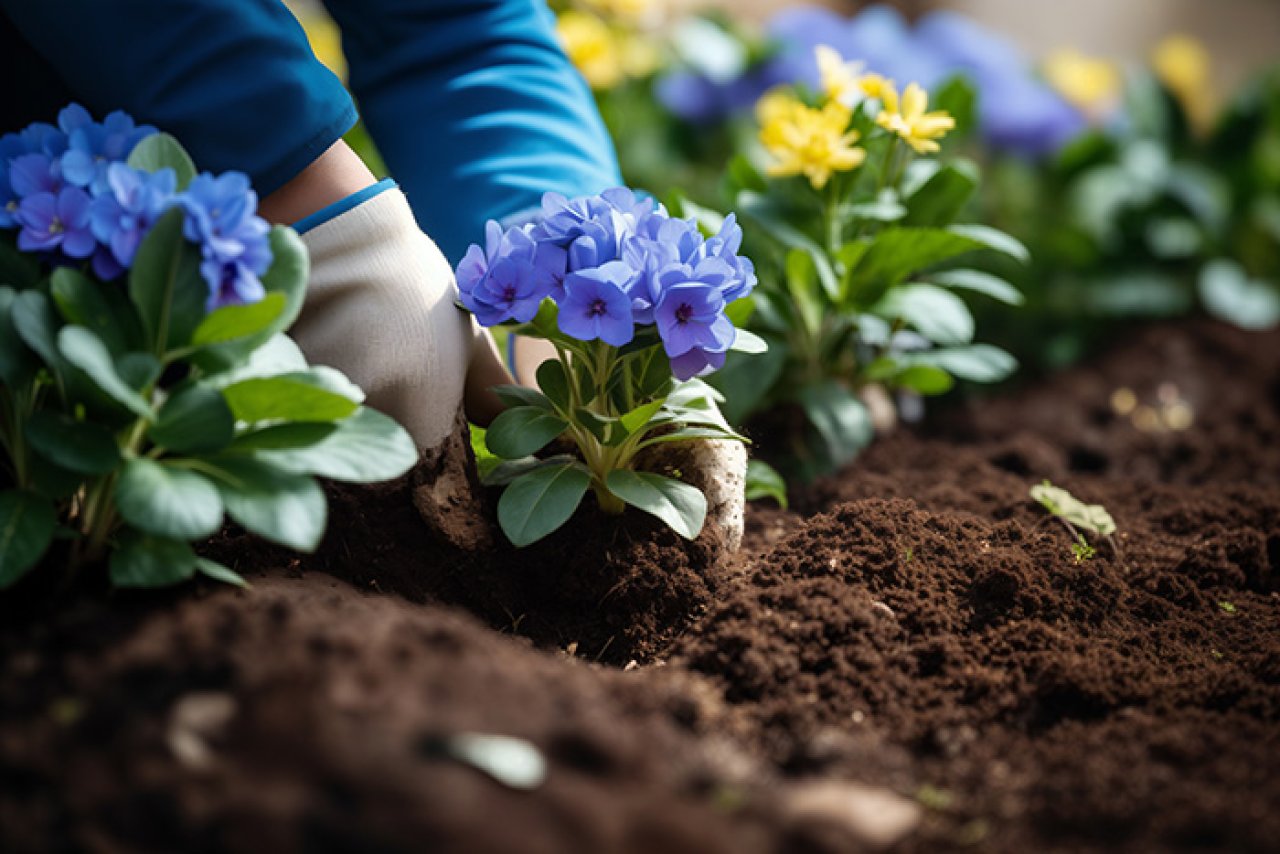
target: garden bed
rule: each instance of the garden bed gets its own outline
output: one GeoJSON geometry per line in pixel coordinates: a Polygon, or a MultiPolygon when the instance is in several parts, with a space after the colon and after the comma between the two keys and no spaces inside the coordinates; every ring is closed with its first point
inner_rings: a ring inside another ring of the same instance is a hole
{"type": "Polygon", "coordinates": [[[917,436],[902,433],[878,444],[841,475],[807,489],[787,512],[760,505],[749,511],[747,550],[727,566],[711,567],[709,542],[688,543],[639,519],[612,530],[589,513],[532,550],[516,551],[427,536],[409,504],[413,482],[335,495],[330,536],[318,557],[301,561],[228,534],[212,547],[252,580],[250,593],[201,584],[173,594],[90,595],[52,612],[8,596],[0,648],[0,840],[5,850],[87,850],[846,851],[897,839],[897,850],[1270,849],[1280,833],[1280,337],[1193,323],[1139,332],[1101,359],[1015,396],[951,412],[917,436]],[[512,791],[432,750],[440,736],[465,730],[529,738],[550,760],[548,782],[533,792],[512,791]],[[1068,534],[1026,495],[1044,477],[1109,510],[1119,526],[1115,546],[1077,563],[1068,534]]]}

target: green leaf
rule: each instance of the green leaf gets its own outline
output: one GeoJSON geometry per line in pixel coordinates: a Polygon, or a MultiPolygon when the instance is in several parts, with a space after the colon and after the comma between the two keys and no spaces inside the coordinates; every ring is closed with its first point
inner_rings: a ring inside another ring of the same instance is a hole
{"type": "Polygon", "coordinates": [[[74,496],[85,485],[85,476],[67,469],[39,454],[33,454],[28,459],[28,473],[31,489],[38,494],[53,501],[59,502],[74,496]]]}
{"type": "Polygon", "coordinates": [[[907,215],[908,210],[890,196],[869,202],[841,205],[838,211],[839,215],[847,217],[852,220],[858,220],[888,223],[898,221],[907,215]]]}
{"type": "Polygon", "coordinates": [[[249,423],[279,420],[307,422],[329,422],[347,418],[359,408],[359,404],[348,397],[317,385],[314,380],[302,374],[296,374],[246,379],[227,386],[221,391],[225,400],[237,420],[249,423]]]}
{"type": "Polygon", "coordinates": [[[26,346],[15,328],[13,317],[13,307],[19,295],[12,289],[7,287],[0,287],[0,382],[14,388],[26,385],[33,379],[38,368],[34,356],[26,346]]]}
{"type": "Polygon", "coordinates": [[[666,398],[660,398],[641,405],[622,415],[619,420],[627,435],[633,434],[647,426],[666,402],[666,398]]]}
{"type": "Polygon", "coordinates": [[[810,253],[802,249],[792,249],[787,254],[785,264],[785,279],[789,293],[806,330],[812,335],[821,326],[824,312],[824,304],[817,280],[816,266],[810,253]]]}
{"type": "Polygon", "coordinates": [[[628,504],[652,515],[664,522],[684,538],[691,540],[696,539],[704,524],[707,508],[706,499],[702,492],[692,485],[653,473],[616,470],[609,473],[606,478],[606,486],[610,492],[628,504]]]}
{"type": "Polygon", "coordinates": [[[191,345],[199,347],[232,341],[260,333],[271,325],[285,310],[287,299],[283,293],[268,293],[259,302],[240,305],[230,305],[219,308],[207,315],[194,330],[191,345]]]}
{"type": "Polygon", "coordinates": [[[946,290],[927,284],[907,284],[891,289],[873,309],[876,314],[887,319],[901,319],[934,343],[946,345],[968,344],[974,335],[974,320],[968,308],[962,300],[946,290]]]}
{"type": "Polygon", "coordinates": [[[743,216],[754,220],[763,227],[763,231],[789,248],[799,248],[811,254],[819,280],[828,296],[833,301],[839,298],[840,286],[829,259],[818,243],[790,224],[789,218],[764,196],[753,192],[742,192],[738,198],[738,212],[743,216]]]}
{"type": "Polygon", "coordinates": [[[530,455],[543,448],[567,429],[569,424],[558,415],[536,407],[515,407],[504,411],[495,418],[488,428],[486,438],[488,449],[496,455],[505,459],[518,459],[530,455]]]}
{"type": "Polygon", "coordinates": [[[203,475],[145,458],[135,458],[126,462],[115,488],[116,504],[122,518],[134,527],[146,533],[170,539],[191,540],[210,536],[221,528],[223,514],[223,505],[216,488],[203,475]]]}
{"type": "Polygon", "coordinates": [[[24,343],[41,358],[46,365],[55,368],[63,363],[57,347],[57,334],[62,325],[60,318],[49,299],[41,291],[30,290],[17,293],[10,310],[11,318],[15,330],[24,343]]]}
{"type": "Polygon", "coordinates": [[[155,421],[156,414],[147,400],[120,375],[109,351],[98,336],[84,327],[69,326],[62,329],[57,336],[57,347],[63,358],[86,374],[102,392],[137,416],[149,421],[155,421]]]}
{"type": "Polygon", "coordinates": [[[57,523],[56,514],[52,505],[48,500],[26,491],[9,490],[0,492],[0,590],[11,586],[39,562],[52,540],[57,523]]]}
{"type": "Polygon", "coordinates": [[[944,394],[953,387],[954,381],[949,373],[942,369],[933,365],[920,363],[909,366],[894,377],[895,384],[901,387],[910,389],[922,395],[930,396],[944,394]]]}
{"type": "Polygon", "coordinates": [[[100,337],[110,352],[117,356],[137,348],[142,343],[140,323],[135,310],[119,289],[92,280],[73,268],[63,267],[54,271],[51,280],[50,292],[62,316],[69,323],[88,328],[100,337]]]}
{"type": "Polygon", "coordinates": [[[168,168],[175,173],[177,191],[185,190],[197,173],[194,162],[177,140],[167,133],[158,133],[145,138],[137,144],[128,156],[127,165],[136,169],[153,173],[168,168]]]}
{"type": "Polygon", "coordinates": [[[828,456],[834,466],[840,466],[852,459],[859,451],[871,442],[874,432],[869,412],[864,404],[844,386],[835,380],[828,380],[823,382],[806,386],[799,391],[798,399],[808,418],[824,442],[828,456]]]}
{"type": "Polygon", "coordinates": [[[1045,507],[1052,515],[1060,517],[1075,526],[1102,536],[1109,536],[1118,530],[1114,520],[1102,505],[1089,505],[1079,500],[1066,490],[1055,486],[1046,480],[1039,484],[1032,486],[1029,492],[1031,497],[1045,507]]]}
{"type": "Polygon", "coordinates": [[[724,440],[747,441],[746,438],[725,427],[703,425],[683,426],[676,430],[651,436],[638,444],[636,448],[641,449],[661,444],[694,440],[724,440]]]}
{"type": "Polygon", "coordinates": [[[25,424],[25,434],[32,447],[40,454],[63,469],[86,475],[101,475],[110,472],[119,464],[121,457],[114,437],[110,431],[100,425],[76,420],[60,413],[45,410],[35,412],[25,424]]]}
{"type": "Polygon", "coordinates": [[[536,374],[537,385],[549,400],[557,407],[565,411],[571,408],[570,380],[563,364],[557,359],[549,359],[538,366],[536,374]]]}
{"type": "Polygon", "coordinates": [[[235,437],[230,446],[233,451],[275,450],[309,448],[328,438],[339,429],[338,425],[345,422],[310,423],[304,422],[275,425],[246,430],[235,437]]]}
{"type": "Polygon", "coordinates": [[[261,278],[266,296],[263,301],[285,298],[283,308],[265,326],[244,336],[216,344],[206,345],[191,357],[191,361],[211,373],[225,370],[257,355],[257,351],[293,325],[300,313],[305,300],[309,269],[309,257],[304,244],[293,229],[275,225],[270,233],[269,242],[272,254],[272,265],[261,278]]]}
{"type": "Polygon", "coordinates": [[[327,503],[320,485],[310,476],[286,473],[256,459],[221,457],[209,463],[216,471],[215,484],[228,515],[246,529],[271,541],[302,552],[313,552],[322,538],[327,522],[327,503]]]}
{"type": "Polygon", "coordinates": [[[188,345],[193,333],[204,317],[208,288],[199,270],[200,256],[199,250],[183,238],[184,213],[176,206],[160,217],[139,246],[129,278],[129,295],[139,314],[151,349],[158,357],[167,351],[188,345]]]}
{"type": "Polygon", "coordinates": [[[767,183],[745,155],[736,154],[730,159],[726,173],[727,184],[730,191],[727,196],[734,199],[741,190],[747,190],[759,193],[765,193],[768,187],[767,183]]]}
{"type": "Polygon", "coordinates": [[[574,513],[590,485],[591,475],[580,463],[567,462],[559,465],[539,468],[515,479],[502,494],[498,506],[499,524],[510,541],[517,547],[526,546],[541,539],[563,525],[574,513]]]}
{"type": "Polygon", "coordinates": [[[150,588],[168,586],[188,580],[193,577],[197,568],[197,557],[188,542],[148,536],[135,531],[127,531],[120,537],[120,543],[109,558],[109,572],[113,584],[118,587],[150,588]]]}
{"type": "Polygon", "coordinates": [[[1030,253],[1024,244],[1006,233],[985,225],[971,224],[956,224],[948,227],[947,231],[976,242],[985,248],[1008,256],[1024,264],[1030,261],[1030,253]]]}
{"type": "Polygon", "coordinates": [[[307,447],[293,449],[261,450],[254,453],[255,458],[269,463],[275,468],[297,474],[310,474],[344,482],[371,483],[393,479],[405,473],[420,460],[418,451],[407,431],[388,416],[363,406],[355,415],[337,422],[332,434],[307,447]]]}
{"type": "Polygon", "coordinates": [[[148,438],[154,443],[171,451],[184,454],[195,454],[218,450],[230,444],[234,436],[235,419],[221,392],[204,384],[195,384],[184,389],[167,400],[160,409],[157,422],[148,430],[148,438]]]}
{"type": "Polygon", "coordinates": [[[196,562],[196,567],[199,572],[218,581],[243,588],[247,588],[250,586],[244,578],[229,568],[219,563],[199,556],[196,562]]]}
{"type": "Polygon", "coordinates": [[[787,490],[785,482],[780,474],[771,466],[761,460],[753,459],[748,461],[745,488],[745,497],[749,501],[771,498],[775,500],[783,510],[788,508],[787,490]]]}
{"type": "Polygon", "coordinates": [[[503,403],[510,407],[527,406],[539,407],[551,411],[554,407],[550,399],[538,390],[519,385],[498,385],[491,388],[503,403]]]}
{"type": "Polygon", "coordinates": [[[978,170],[971,161],[958,160],[941,168],[905,200],[908,212],[902,224],[912,226],[943,226],[953,221],[974,193],[978,185],[978,170]]]}
{"type": "Polygon", "coordinates": [[[746,329],[736,329],[735,338],[729,350],[749,355],[759,355],[767,351],[769,345],[764,338],[746,329]]]}
{"type": "Polygon", "coordinates": [[[1280,324],[1280,286],[1250,279],[1238,263],[1223,259],[1217,259],[1205,265],[1199,278],[1198,287],[1201,300],[1212,315],[1245,330],[1266,331],[1280,324]]]}
{"type": "Polygon", "coordinates": [[[982,248],[984,244],[975,239],[943,229],[891,227],[880,232],[849,272],[850,287],[845,304],[847,308],[871,305],[878,301],[888,289],[906,280],[911,274],[963,254],[982,248]]]}
{"type": "Polygon", "coordinates": [[[983,294],[1006,304],[1017,306],[1023,304],[1024,298],[1021,292],[1006,280],[985,272],[969,269],[956,269],[930,273],[929,278],[932,283],[946,288],[966,290],[983,294]]]}
{"type": "Polygon", "coordinates": [[[1016,371],[1018,364],[1015,358],[1003,350],[987,344],[977,344],[966,347],[937,349],[902,357],[919,364],[933,365],[961,379],[983,383],[999,382],[1009,377],[1016,371]]]}

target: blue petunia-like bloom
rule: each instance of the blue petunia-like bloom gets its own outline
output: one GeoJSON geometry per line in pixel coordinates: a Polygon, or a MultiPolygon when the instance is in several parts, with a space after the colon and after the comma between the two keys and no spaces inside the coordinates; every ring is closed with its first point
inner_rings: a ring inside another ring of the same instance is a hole
{"type": "Polygon", "coordinates": [[[111,112],[102,123],[95,122],[83,108],[73,104],[63,110],[59,118],[59,125],[67,135],[67,149],[61,159],[62,173],[68,183],[90,189],[95,195],[108,192],[108,169],[112,163],[123,161],[141,140],[157,132],[155,128],[147,125],[138,126],[131,117],[121,111],[111,112]]]}
{"type": "MultiPolygon", "coordinates": [[[[110,253],[120,270],[129,268],[143,238],[160,215],[175,202],[176,176],[172,169],[163,169],[151,174],[116,161],[108,166],[107,175],[109,193],[95,198],[90,208],[91,227],[96,238],[110,253]]],[[[104,274],[107,270],[98,270],[104,278],[113,278],[104,274]]]]}
{"type": "Polygon", "coordinates": [[[485,250],[473,244],[457,269],[456,276],[462,302],[484,326],[492,326],[510,320],[525,323],[535,316],[543,299],[562,290],[565,273],[565,249],[550,243],[536,241],[530,236],[533,226],[514,227],[504,233],[497,223],[491,221],[487,228],[485,250]]]}
{"type": "Polygon", "coordinates": [[[634,338],[634,323],[628,289],[637,273],[622,261],[611,261],[597,268],[568,273],[564,283],[565,294],[559,305],[558,326],[565,334],[583,341],[600,340],[619,348],[634,338]]]}
{"type": "Polygon", "coordinates": [[[488,223],[485,249],[473,244],[456,270],[461,301],[486,327],[507,321],[526,322],[535,315],[542,300],[549,297],[557,303],[559,330],[573,338],[621,346],[633,340],[637,326],[655,326],[676,376],[684,380],[720,367],[737,334],[724,312],[728,304],[749,294],[757,283],[752,263],[739,255],[743,232],[732,215],[726,217],[717,234],[707,240],[695,220],[674,218],[651,199],[639,199],[626,188],[616,188],[597,195],[570,199],[552,193],[544,196],[541,222],[503,231],[497,223],[488,223]]]}
{"type": "Polygon", "coordinates": [[[718,259],[708,257],[694,268],[684,265],[670,267],[660,275],[660,294],[654,309],[655,323],[676,377],[682,380],[723,367],[726,355],[736,337],[736,329],[725,315],[724,283],[733,276],[732,268],[718,259]]]}
{"type": "Polygon", "coordinates": [[[261,299],[265,292],[260,278],[270,267],[272,258],[269,241],[270,225],[256,214],[257,198],[245,174],[237,172],[229,172],[216,177],[206,172],[197,176],[179,198],[186,214],[184,233],[188,239],[200,246],[202,254],[201,272],[209,288],[208,310],[230,305],[251,303],[261,299]]]}
{"type": "Polygon", "coordinates": [[[64,187],[56,193],[42,192],[25,197],[18,206],[15,216],[22,228],[18,236],[17,245],[20,250],[28,252],[53,252],[57,250],[71,259],[88,259],[98,246],[90,227],[89,211],[91,199],[88,193],[77,187],[64,187]]]}

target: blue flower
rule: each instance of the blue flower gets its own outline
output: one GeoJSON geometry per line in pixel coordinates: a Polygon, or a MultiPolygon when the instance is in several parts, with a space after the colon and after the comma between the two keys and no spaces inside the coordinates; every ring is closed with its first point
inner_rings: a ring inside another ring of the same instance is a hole
{"type": "Polygon", "coordinates": [[[743,238],[742,228],[737,224],[735,214],[731,213],[726,216],[719,232],[705,242],[700,257],[716,259],[729,267],[731,274],[722,287],[722,294],[726,303],[730,303],[750,294],[757,282],[753,263],[747,258],[738,254],[743,238]]]}
{"type": "Polygon", "coordinates": [[[484,326],[492,326],[510,320],[525,323],[535,316],[543,299],[561,289],[565,273],[566,255],[565,250],[553,244],[536,242],[530,235],[532,226],[515,227],[504,233],[495,221],[488,224],[485,251],[473,244],[457,269],[456,277],[462,302],[484,326]]]}
{"type": "Polygon", "coordinates": [[[58,159],[42,153],[28,153],[14,158],[9,167],[9,181],[13,191],[19,199],[38,194],[57,194],[65,184],[61,174],[60,163],[58,159]]]}
{"type": "Polygon", "coordinates": [[[723,365],[725,355],[736,339],[736,329],[725,315],[724,283],[732,274],[732,269],[718,259],[706,259],[695,268],[684,265],[670,267],[660,275],[661,292],[654,309],[655,321],[667,355],[672,361],[673,371],[679,379],[687,379],[708,368],[717,368],[723,365]],[[701,351],[698,356],[682,359],[692,351],[701,351]],[[694,363],[700,366],[692,373],[687,372],[694,363]]]}
{"type": "Polygon", "coordinates": [[[57,194],[45,192],[29,195],[22,200],[16,212],[16,218],[22,227],[17,243],[19,249],[28,252],[49,252],[60,250],[63,255],[72,259],[84,259],[90,257],[98,246],[90,228],[89,210],[91,198],[84,190],[74,187],[64,187],[57,194]]]}
{"type": "Polygon", "coordinates": [[[90,209],[91,224],[94,235],[103,246],[108,248],[121,270],[130,267],[142,239],[162,213],[175,202],[176,176],[172,169],[164,169],[154,173],[142,172],[119,162],[110,164],[107,171],[108,193],[95,198],[90,209]]]}
{"type": "Polygon", "coordinates": [[[184,233],[188,239],[201,247],[202,257],[201,271],[210,291],[208,310],[228,305],[253,302],[263,297],[264,291],[259,278],[270,267],[272,259],[269,241],[270,225],[256,214],[257,197],[243,173],[229,172],[217,177],[207,173],[197,176],[179,198],[185,212],[184,233]]]}
{"type": "Polygon", "coordinates": [[[137,126],[131,117],[121,111],[111,112],[102,123],[94,122],[84,109],[74,104],[61,111],[59,123],[67,135],[68,147],[62,158],[62,172],[66,180],[73,185],[90,188],[96,195],[108,191],[107,170],[111,163],[124,161],[139,141],[157,132],[152,126],[137,126]]]}
{"type": "Polygon", "coordinates": [[[573,271],[592,268],[620,259],[624,237],[635,230],[637,222],[649,214],[654,204],[649,200],[638,200],[630,190],[625,188],[612,188],[596,196],[585,196],[570,200],[557,193],[547,193],[542,200],[543,218],[534,228],[532,235],[535,240],[566,248],[568,255],[568,270],[573,271]]]}
{"type": "Polygon", "coordinates": [[[564,282],[565,294],[559,305],[558,325],[561,331],[579,340],[587,341],[599,339],[610,345],[621,347],[631,341],[634,336],[634,323],[628,290],[636,274],[631,267],[621,261],[611,261],[597,268],[573,272],[567,275],[564,282]]]}

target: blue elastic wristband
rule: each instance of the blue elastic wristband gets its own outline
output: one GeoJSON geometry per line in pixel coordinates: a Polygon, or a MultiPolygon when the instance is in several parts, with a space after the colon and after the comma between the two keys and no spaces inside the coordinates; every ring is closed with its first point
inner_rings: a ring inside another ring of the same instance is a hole
{"type": "Polygon", "coordinates": [[[384,191],[396,187],[396,182],[390,178],[386,178],[366,188],[328,205],[296,222],[293,227],[296,232],[301,234],[313,229],[347,212],[384,191]]]}

